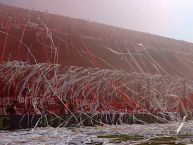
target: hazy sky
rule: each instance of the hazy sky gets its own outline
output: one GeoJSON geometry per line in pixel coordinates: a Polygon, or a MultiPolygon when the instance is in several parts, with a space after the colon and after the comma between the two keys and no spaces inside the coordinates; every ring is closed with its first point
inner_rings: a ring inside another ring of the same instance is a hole
{"type": "Polygon", "coordinates": [[[47,10],[50,12],[78,18],[88,19],[92,21],[102,22],[103,23],[135,30],[156,34],[173,38],[193,42],[193,0],[0,0],[0,3],[24,7],[27,8],[40,10],[44,11],[47,10]]]}

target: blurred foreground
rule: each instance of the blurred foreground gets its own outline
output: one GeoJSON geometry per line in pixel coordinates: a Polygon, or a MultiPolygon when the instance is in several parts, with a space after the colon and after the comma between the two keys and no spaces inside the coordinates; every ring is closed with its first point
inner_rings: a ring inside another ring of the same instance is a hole
{"type": "Polygon", "coordinates": [[[181,122],[177,122],[166,124],[158,124],[136,125],[127,125],[109,126],[109,125],[93,127],[69,128],[53,128],[49,127],[45,128],[36,128],[28,130],[20,130],[9,132],[11,131],[1,131],[0,134],[1,140],[1,144],[27,144],[25,145],[34,144],[79,144],[77,145],[84,144],[155,144],[189,144],[193,143],[193,121],[187,121],[184,126],[178,135],[176,135],[176,131],[181,122]]]}

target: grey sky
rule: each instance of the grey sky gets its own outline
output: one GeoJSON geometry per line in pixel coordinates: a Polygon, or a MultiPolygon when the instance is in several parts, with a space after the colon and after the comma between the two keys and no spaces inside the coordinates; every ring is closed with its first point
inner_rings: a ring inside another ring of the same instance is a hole
{"type": "Polygon", "coordinates": [[[1,3],[12,5],[19,6],[27,8],[41,10],[43,11],[48,10],[49,12],[79,18],[88,19],[91,21],[95,21],[107,24],[126,28],[160,35],[182,40],[193,42],[193,0],[0,0],[1,3]]]}

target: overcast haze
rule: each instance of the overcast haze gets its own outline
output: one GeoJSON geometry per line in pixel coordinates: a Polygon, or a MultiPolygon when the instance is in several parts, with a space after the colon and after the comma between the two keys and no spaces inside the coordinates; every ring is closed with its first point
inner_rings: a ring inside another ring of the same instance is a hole
{"type": "Polygon", "coordinates": [[[89,20],[130,29],[164,36],[186,41],[193,42],[193,0],[0,0],[0,2],[5,4],[23,7],[33,9],[44,11],[47,10],[51,13],[61,14],[67,16],[78,18],[81,18],[89,20]]]}

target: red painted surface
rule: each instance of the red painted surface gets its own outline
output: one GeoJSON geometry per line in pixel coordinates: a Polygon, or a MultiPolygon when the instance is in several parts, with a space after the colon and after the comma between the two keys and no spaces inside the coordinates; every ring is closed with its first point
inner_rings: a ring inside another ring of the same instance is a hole
{"type": "MultiPolygon", "coordinates": [[[[76,66],[91,67],[115,69],[120,69],[129,72],[141,72],[138,66],[144,71],[142,72],[154,74],[158,73],[158,69],[160,74],[168,74],[172,75],[185,76],[191,79],[193,79],[192,70],[177,59],[183,54],[175,52],[183,47],[189,51],[193,46],[193,44],[186,43],[165,38],[151,35],[108,26],[75,19],[67,18],[50,14],[48,19],[44,21],[45,18],[43,13],[36,12],[30,20],[40,25],[37,27],[30,27],[27,22],[26,10],[14,8],[15,12],[10,14],[15,14],[12,20],[9,20],[9,17],[4,15],[9,9],[2,5],[4,14],[0,16],[1,23],[0,34],[0,50],[1,62],[5,61],[24,61],[32,64],[45,62],[48,63],[58,63],[67,66],[76,66]],[[126,55],[120,56],[106,49],[110,48],[121,53],[130,53],[134,55],[126,55]],[[157,50],[168,47],[167,58],[164,53],[157,50]],[[149,54],[160,67],[155,68],[149,56],[149,54]],[[137,43],[142,43],[144,46],[151,47],[150,49],[141,48],[137,43]],[[167,62],[176,67],[175,69],[172,69],[167,62]],[[43,21],[46,25],[46,26],[40,22],[43,21]],[[150,38],[155,38],[155,42],[150,38]],[[139,65],[137,66],[135,62],[139,65]]],[[[46,106],[48,111],[49,112],[53,112],[58,114],[69,111],[78,112],[78,110],[73,110],[74,106],[85,104],[93,104],[98,96],[92,95],[90,99],[84,100],[85,99],[70,100],[66,105],[60,105],[60,104],[55,96],[48,101],[53,102],[46,106]]],[[[139,105],[139,103],[133,100],[121,90],[117,90],[120,94],[121,98],[127,102],[130,107],[123,102],[101,102],[101,104],[106,103],[121,112],[130,112],[147,110],[151,111],[152,109],[147,102],[144,106],[139,105]]],[[[5,114],[5,106],[14,102],[18,90],[13,85],[9,91],[2,91],[3,85],[1,83],[1,95],[0,114],[5,114]]],[[[29,101],[26,103],[18,103],[18,111],[22,114],[34,114],[33,105],[30,101],[30,95],[27,99],[25,96],[21,102],[29,101]]],[[[182,104],[187,108],[193,109],[192,104],[193,104],[192,96],[189,100],[185,99],[182,100],[182,104]]],[[[89,108],[85,108],[85,112],[89,112],[89,108]]],[[[99,106],[98,111],[102,111],[99,106]]],[[[181,110],[180,105],[178,110],[181,110]]]]}

